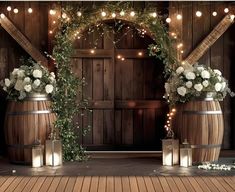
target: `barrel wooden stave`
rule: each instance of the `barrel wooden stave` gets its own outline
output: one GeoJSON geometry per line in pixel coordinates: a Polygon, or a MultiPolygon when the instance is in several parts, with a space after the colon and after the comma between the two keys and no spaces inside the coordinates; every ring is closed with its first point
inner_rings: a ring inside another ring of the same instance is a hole
{"type": "Polygon", "coordinates": [[[56,117],[54,113],[36,114],[24,113],[25,112],[50,110],[51,101],[47,100],[37,100],[39,101],[31,100],[26,100],[22,102],[8,101],[8,103],[5,120],[5,133],[6,143],[8,146],[8,153],[9,159],[12,163],[27,164],[31,164],[32,160],[32,146],[36,139],[40,139],[43,145],[50,132],[50,128],[52,127],[56,117]],[[22,113],[24,114],[18,114],[13,115],[12,113],[22,113]]]}
{"type": "Polygon", "coordinates": [[[220,147],[216,146],[210,146],[213,145],[218,145],[222,144],[223,134],[224,129],[223,122],[223,117],[222,112],[219,114],[197,114],[197,112],[202,111],[206,112],[215,111],[221,111],[220,105],[218,101],[192,101],[187,103],[181,104],[177,106],[177,111],[172,124],[173,129],[176,135],[182,143],[184,139],[188,139],[189,143],[194,146],[201,145],[205,145],[197,148],[193,148],[193,163],[204,162],[212,162],[218,160],[220,151],[220,147]]]}

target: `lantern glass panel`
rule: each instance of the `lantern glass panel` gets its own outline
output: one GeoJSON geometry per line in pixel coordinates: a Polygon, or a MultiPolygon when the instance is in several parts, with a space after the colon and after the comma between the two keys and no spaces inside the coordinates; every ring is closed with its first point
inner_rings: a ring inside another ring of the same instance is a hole
{"type": "Polygon", "coordinates": [[[62,147],[61,140],[46,140],[46,165],[54,166],[58,166],[62,164],[62,147]]]}
{"type": "Polygon", "coordinates": [[[179,163],[179,140],[173,139],[164,139],[163,141],[162,139],[163,156],[163,165],[167,165],[171,166],[179,163]]]}
{"type": "Polygon", "coordinates": [[[40,146],[33,146],[32,149],[32,167],[39,167],[43,166],[43,147],[39,145],[40,146]]]}

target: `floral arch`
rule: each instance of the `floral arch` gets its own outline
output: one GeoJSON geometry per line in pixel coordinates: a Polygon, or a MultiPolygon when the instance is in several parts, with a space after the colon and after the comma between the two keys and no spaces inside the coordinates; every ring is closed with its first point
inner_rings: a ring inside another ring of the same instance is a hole
{"type": "MultiPolygon", "coordinates": [[[[84,84],[86,80],[76,78],[71,69],[70,58],[73,51],[73,41],[84,31],[96,25],[105,21],[112,20],[115,22],[122,22],[124,21],[132,24],[136,28],[141,30],[144,29],[149,36],[154,40],[155,44],[148,45],[149,55],[162,60],[165,67],[165,74],[169,75],[173,69],[177,67],[178,63],[176,57],[176,53],[173,42],[163,21],[163,17],[153,10],[134,10],[129,3],[117,3],[107,3],[100,8],[90,10],[78,9],[74,7],[67,7],[63,9],[60,17],[56,37],[56,43],[53,49],[53,58],[54,58],[57,70],[57,81],[59,89],[54,97],[53,107],[55,112],[59,115],[55,125],[59,130],[63,145],[64,160],[81,160],[84,156],[84,149],[78,144],[77,140],[79,139],[74,130],[76,129],[73,124],[73,116],[78,113],[83,115],[84,111],[80,109],[84,109],[91,113],[87,107],[88,103],[88,99],[83,99],[78,103],[76,102],[77,94],[81,94],[81,88],[84,84]]],[[[89,129],[91,125],[88,125],[85,130],[89,129]]]]}

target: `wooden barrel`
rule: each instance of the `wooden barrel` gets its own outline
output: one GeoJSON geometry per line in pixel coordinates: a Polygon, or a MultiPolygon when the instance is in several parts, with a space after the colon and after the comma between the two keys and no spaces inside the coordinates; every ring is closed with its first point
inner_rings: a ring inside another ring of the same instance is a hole
{"type": "Polygon", "coordinates": [[[181,144],[186,138],[192,146],[193,150],[193,163],[206,162],[212,162],[218,160],[224,132],[223,116],[219,102],[209,98],[199,101],[192,101],[182,104],[178,105],[176,108],[176,114],[173,119],[172,126],[174,131],[176,135],[180,140],[181,144]]]}
{"type": "Polygon", "coordinates": [[[34,94],[32,96],[25,98],[25,100],[21,102],[9,100],[6,112],[5,121],[5,134],[6,142],[8,149],[8,153],[9,159],[11,163],[22,164],[32,164],[32,146],[36,140],[40,140],[43,145],[50,132],[51,127],[52,127],[55,120],[55,114],[51,112],[51,101],[46,95],[34,94]]]}

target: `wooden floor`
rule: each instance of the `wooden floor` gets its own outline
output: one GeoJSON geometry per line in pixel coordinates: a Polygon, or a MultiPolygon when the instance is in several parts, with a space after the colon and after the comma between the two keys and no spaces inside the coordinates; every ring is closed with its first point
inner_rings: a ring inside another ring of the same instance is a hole
{"type": "Polygon", "coordinates": [[[166,177],[162,176],[158,177],[144,177],[140,176],[122,177],[114,177],[110,176],[104,177],[95,176],[89,177],[90,176],[82,177],[58,177],[28,177],[0,176],[0,192],[7,191],[9,192],[18,191],[32,192],[37,191],[46,192],[61,191],[70,192],[74,191],[89,192],[105,191],[106,192],[235,192],[235,176],[227,177],[209,177],[205,176],[201,177],[200,176],[196,177],[166,177]]]}

